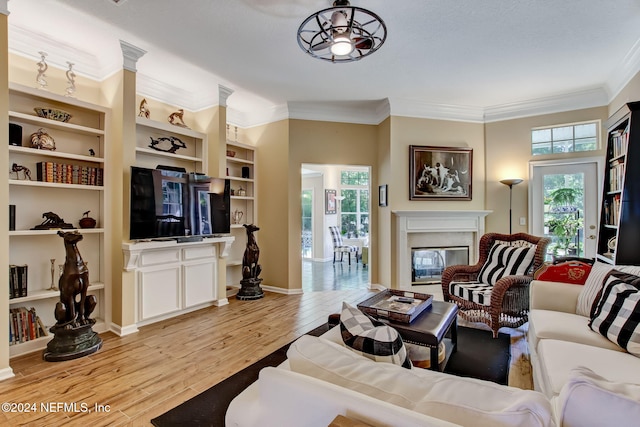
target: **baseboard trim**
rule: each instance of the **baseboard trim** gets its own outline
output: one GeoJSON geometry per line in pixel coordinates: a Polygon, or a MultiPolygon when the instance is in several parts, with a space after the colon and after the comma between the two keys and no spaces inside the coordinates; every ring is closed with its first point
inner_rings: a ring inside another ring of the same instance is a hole
{"type": "Polygon", "coordinates": [[[122,327],[116,324],[111,323],[110,331],[121,337],[124,336],[139,332],[137,325],[133,324],[134,325],[129,325],[122,327]]]}
{"type": "Polygon", "coordinates": [[[369,289],[374,290],[382,291],[387,289],[388,288],[384,286],[379,284],[370,284],[369,287],[369,289]]]}
{"type": "Polygon", "coordinates": [[[222,306],[230,304],[228,298],[223,298],[214,302],[214,306],[222,306]]]}
{"type": "Polygon", "coordinates": [[[288,289],[270,286],[261,286],[263,290],[271,292],[283,294],[288,295],[296,295],[301,294],[303,293],[302,289],[288,289]]]}
{"type": "Polygon", "coordinates": [[[15,373],[14,375],[12,368],[8,367],[9,368],[0,369],[0,381],[14,377],[15,377],[15,373]]]}

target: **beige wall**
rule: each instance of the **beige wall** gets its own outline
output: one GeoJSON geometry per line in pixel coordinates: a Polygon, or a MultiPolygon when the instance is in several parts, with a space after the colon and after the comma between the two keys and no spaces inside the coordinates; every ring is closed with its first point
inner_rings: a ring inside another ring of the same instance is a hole
{"type": "MultiPolygon", "coordinates": [[[[388,260],[389,256],[389,251],[392,250],[394,244],[391,233],[392,209],[392,204],[388,199],[388,206],[384,207],[378,206],[379,202],[378,194],[376,190],[376,185],[372,184],[372,195],[371,199],[372,207],[372,211],[376,211],[378,215],[377,230],[375,238],[370,241],[370,248],[375,246],[380,249],[377,252],[377,259],[372,258],[372,260],[378,267],[378,281],[371,283],[386,284],[391,284],[391,264],[388,260]],[[381,248],[389,248],[387,251],[381,248]]],[[[393,173],[391,166],[391,118],[389,117],[379,124],[377,133],[378,143],[378,181],[377,185],[387,185],[390,192],[393,173]]]]}
{"type": "MultiPolygon", "coordinates": [[[[593,120],[601,120],[603,124],[607,117],[607,107],[593,108],[489,123],[485,124],[486,150],[485,154],[486,170],[486,199],[485,208],[494,212],[487,216],[486,225],[487,232],[509,233],[509,188],[498,181],[508,178],[523,178],[524,182],[513,187],[513,200],[512,204],[513,214],[512,226],[514,232],[528,232],[528,195],[529,161],[534,160],[539,161],[543,160],[594,156],[594,152],[578,153],[568,153],[564,155],[531,156],[531,129],[535,127],[547,126],[593,120]],[[527,217],[527,225],[519,226],[519,217],[527,217]]],[[[602,140],[604,145],[605,129],[602,125],[602,140]]],[[[595,155],[604,155],[604,150],[600,149],[595,155]]]]}
{"type": "Polygon", "coordinates": [[[384,211],[384,215],[389,215],[391,245],[381,245],[380,261],[381,265],[389,275],[381,279],[381,284],[396,288],[400,285],[395,283],[396,273],[395,268],[397,251],[395,247],[395,221],[390,211],[397,210],[480,210],[484,209],[485,191],[484,187],[485,175],[485,163],[484,125],[474,123],[392,116],[391,122],[389,162],[390,168],[388,197],[390,204],[390,208],[384,211]],[[409,145],[473,148],[472,183],[472,201],[409,201],[409,145]]]}
{"type": "MultiPolygon", "coordinates": [[[[256,146],[256,187],[258,199],[257,204],[257,224],[260,228],[256,235],[260,249],[260,262],[262,270],[263,285],[286,289],[295,287],[295,280],[290,287],[290,271],[292,267],[289,261],[291,241],[289,219],[291,215],[289,205],[290,186],[288,161],[289,157],[289,138],[288,119],[262,126],[246,129],[245,134],[247,143],[256,146]]],[[[296,237],[299,243],[300,229],[296,237]]]]}
{"type": "MultiPolygon", "coordinates": [[[[371,166],[371,188],[375,195],[378,183],[378,126],[301,120],[289,120],[288,169],[289,175],[287,179],[289,190],[288,200],[289,214],[287,227],[289,231],[288,268],[289,274],[288,281],[290,289],[301,289],[301,249],[300,245],[301,225],[301,207],[300,203],[301,185],[300,169],[303,163],[367,166],[371,166]]],[[[370,258],[375,260],[377,255],[377,229],[371,228],[370,258]]],[[[371,283],[377,283],[378,263],[371,263],[371,283]]],[[[376,224],[378,220],[377,209],[371,209],[371,224],[376,224]]],[[[260,195],[262,212],[267,209],[274,209],[276,206],[264,206],[264,195],[260,195]]],[[[376,196],[371,198],[373,206],[377,200],[376,196]]],[[[260,181],[260,187],[264,182],[260,181]]],[[[265,218],[261,215],[261,221],[265,218]]]]}

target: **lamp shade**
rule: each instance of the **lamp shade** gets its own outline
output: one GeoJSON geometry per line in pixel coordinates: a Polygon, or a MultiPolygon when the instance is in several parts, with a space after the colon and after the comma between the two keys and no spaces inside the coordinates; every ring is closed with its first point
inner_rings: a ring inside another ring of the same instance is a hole
{"type": "Polygon", "coordinates": [[[499,182],[503,184],[505,185],[510,186],[516,185],[524,181],[522,180],[524,179],[516,178],[512,178],[508,179],[504,179],[499,182]]]}

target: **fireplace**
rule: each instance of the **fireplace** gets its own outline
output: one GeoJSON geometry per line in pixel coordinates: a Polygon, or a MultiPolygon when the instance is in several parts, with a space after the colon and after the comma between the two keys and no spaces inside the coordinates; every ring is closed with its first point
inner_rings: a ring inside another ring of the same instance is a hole
{"type": "MultiPolygon", "coordinates": [[[[412,248],[453,248],[462,247],[468,250],[467,264],[477,262],[477,249],[480,237],[484,234],[484,218],[492,211],[447,211],[425,210],[423,211],[393,211],[395,218],[395,243],[396,249],[392,255],[394,260],[392,266],[394,272],[395,282],[392,286],[398,289],[411,291],[413,285],[412,274],[412,248]]],[[[464,264],[464,262],[458,263],[456,260],[455,264],[464,264]]]]}
{"type": "Polygon", "coordinates": [[[411,248],[411,281],[412,285],[440,284],[442,275],[445,268],[452,265],[469,265],[469,246],[457,246],[455,247],[425,247],[411,248]]]}

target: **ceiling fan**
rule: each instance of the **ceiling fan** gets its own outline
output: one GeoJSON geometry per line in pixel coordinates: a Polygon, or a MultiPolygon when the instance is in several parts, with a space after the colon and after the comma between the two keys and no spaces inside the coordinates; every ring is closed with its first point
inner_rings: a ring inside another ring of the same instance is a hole
{"type": "Polygon", "coordinates": [[[348,0],[336,0],[331,8],[324,9],[309,16],[300,26],[298,30],[298,43],[302,49],[313,57],[333,62],[348,62],[357,60],[369,55],[379,49],[386,39],[386,24],[374,13],[362,8],[351,6],[348,0]]]}

